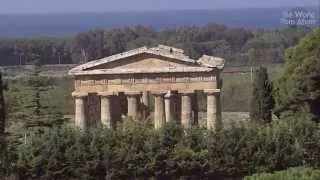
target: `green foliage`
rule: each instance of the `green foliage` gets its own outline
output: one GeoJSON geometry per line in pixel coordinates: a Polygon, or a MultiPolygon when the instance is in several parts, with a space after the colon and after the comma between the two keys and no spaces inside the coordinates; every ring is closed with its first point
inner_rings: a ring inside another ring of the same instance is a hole
{"type": "Polygon", "coordinates": [[[32,117],[39,117],[40,115],[40,110],[42,106],[41,107],[40,98],[41,98],[40,95],[41,91],[45,91],[41,88],[43,87],[43,83],[41,80],[40,74],[41,70],[41,65],[39,55],[33,55],[32,59],[33,63],[33,67],[34,66],[31,74],[28,80],[26,85],[29,86],[32,94],[31,95],[31,99],[30,104],[25,107],[31,110],[30,111],[34,116],[32,117]]]}
{"type": "Polygon", "coordinates": [[[49,178],[60,179],[72,178],[81,179],[88,179],[89,175],[99,178],[98,172],[102,173],[102,176],[105,176],[105,169],[100,170],[102,161],[108,150],[108,146],[110,142],[106,142],[109,138],[108,133],[98,129],[92,130],[84,134],[67,127],[59,127],[52,129],[43,134],[36,134],[31,132],[28,136],[28,140],[26,144],[22,144],[19,153],[19,159],[16,167],[19,169],[20,177],[27,177],[31,178],[42,177],[45,179],[49,178]],[[93,170],[96,174],[91,174],[93,170]]]}
{"type": "Polygon", "coordinates": [[[296,168],[289,168],[288,170],[276,172],[271,174],[272,173],[264,173],[256,174],[252,176],[245,177],[245,180],[316,180],[320,179],[320,170],[302,167],[298,167],[296,168]]]}
{"type": "Polygon", "coordinates": [[[311,31],[310,28],[304,27],[295,27],[293,28],[288,28],[268,30],[266,29],[259,29],[254,32],[254,38],[248,40],[247,44],[243,48],[243,50],[249,58],[250,64],[256,66],[268,63],[276,63],[283,62],[284,52],[285,50],[298,42],[300,38],[305,36],[311,31]]]}
{"type": "Polygon", "coordinates": [[[0,71],[0,136],[2,136],[3,135],[5,131],[6,119],[5,119],[6,117],[5,112],[6,114],[5,109],[4,92],[3,93],[4,89],[4,84],[2,78],[2,74],[0,71]]]}
{"type": "Polygon", "coordinates": [[[23,85],[25,85],[25,91],[26,95],[22,98],[25,99],[23,106],[23,110],[19,109],[19,111],[22,111],[22,118],[24,121],[24,125],[26,128],[35,127],[50,127],[54,124],[60,122],[62,117],[61,114],[56,113],[56,114],[47,113],[46,109],[50,108],[50,106],[45,106],[42,100],[46,94],[46,92],[50,89],[53,84],[50,78],[41,75],[42,67],[41,60],[39,55],[33,55],[32,58],[33,63],[33,67],[32,71],[30,75],[25,77],[25,81],[23,81],[23,85]]]}
{"type": "Polygon", "coordinates": [[[68,64],[72,63],[72,42],[73,38],[71,37],[67,38],[63,37],[55,38],[57,37],[50,37],[44,38],[35,37],[31,38],[24,38],[0,39],[0,49],[1,65],[25,65],[30,63],[30,58],[32,58],[32,54],[39,54],[41,61],[41,63],[46,64],[59,64],[61,63],[68,64]]]}
{"type": "Polygon", "coordinates": [[[5,104],[3,90],[4,92],[4,84],[2,78],[2,74],[0,71],[0,176],[4,174],[5,173],[5,169],[6,163],[5,165],[6,159],[6,149],[7,151],[6,144],[6,136],[5,132],[6,124],[5,104]]]}
{"type": "Polygon", "coordinates": [[[286,116],[295,114],[300,113],[301,115],[310,117],[316,119],[320,118],[320,93],[319,89],[320,85],[320,38],[320,28],[314,30],[312,34],[300,41],[300,43],[296,46],[287,50],[286,54],[285,67],[281,77],[277,80],[275,92],[276,98],[276,110],[279,115],[286,116]]]}
{"type": "Polygon", "coordinates": [[[318,125],[314,122],[302,119],[298,120],[289,119],[271,123],[266,126],[261,124],[247,123],[217,132],[210,132],[200,129],[192,129],[185,132],[176,124],[170,123],[160,130],[153,130],[149,122],[131,120],[129,119],[118,125],[116,130],[91,129],[86,132],[80,132],[69,127],[64,127],[48,129],[42,134],[32,133],[28,134],[26,143],[19,146],[16,152],[18,159],[10,162],[16,162],[16,173],[23,179],[31,178],[58,179],[125,179],[134,178],[138,179],[145,178],[172,178],[176,179],[183,178],[209,178],[213,179],[224,178],[239,178],[257,172],[269,172],[304,165],[320,168],[320,141],[320,130],[318,125]]]}
{"type": "Polygon", "coordinates": [[[212,23],[202,26],[198,26],[180,27],[158,31],[147,27],[142,26],[118,28],[107,30],[91,30],[87,32],[80,33],[74,36],[66,38],[63,37],[59,38],[54,37],[40,38],[6,39],[0,39],[0,65],[23,65],[29,63],[31,54],[39,54],[42,64],[64,64],[81,63],[111,55],[143,46],[154,46],[158,44],[166,44],[181,48],[192,58],[198,58],[204,54],[222,57],[228,59],[227,63],[234,65],[247,64],[255,65],[269,63],[275,63],[282,62],[285,49],[295,44],[302,37],[309,33],[311,29],[303,28],[289,28],[269,30],[251,30],[240,28],[233,28],[222,25],[212,23]]]}
{"type": "Polygon", "coordinates": [[[251,102],[250,116],[251,120],[262,120],[265,122],[271,122],[272,118],[272,112],[271,112],[274,106],[274,101],[272,93],[272,85],[270,81],[269,80],[268,73],[266,68],[261,67],[256,71],[253,86],[253,93],[252,97],[251,102]]]}
{"type": "MultiPolygon", "coordinates": [[[[41,91],[40,96],[40,102],[41,106],[40,113],[39,122],[46,122],[46,126],[50,126],[57,123],[59,124],[63,122],[68,116],[64,117],[61,115],[68,115],[73,113],[73,103],[71,93],[73,88],[72,83],[71,77],[52,77],[40,76],[39,79],[41,83],[41,88],[46,91],[41,91]]],[[[34,92],[30,85],[30,76],[25,76],[23,77],[13,78],[7,77],[8,85],[9,86],[8,91],[5,92],[5,98],[7,103],[8,121],[8,132],[14,133],[19,132],[24,128],[25,123],[35,120],[34,116],[33,109],[25,107],[32,105],[31,100],[32,102],[34,92]]]]}

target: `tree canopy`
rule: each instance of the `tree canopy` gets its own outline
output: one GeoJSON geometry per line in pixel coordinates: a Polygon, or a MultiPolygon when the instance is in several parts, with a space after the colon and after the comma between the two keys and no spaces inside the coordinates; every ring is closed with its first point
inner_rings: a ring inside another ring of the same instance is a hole
{"type": "Polygon", "coordinates": [[[226,58],[228,63],[237,64],[245,64],[249,63],[249,58],[254,59],[255,62],[251,62],[252,64],[275,63],[282,62],[285,49],[293,45],[302,37],[311,31],[307,28],[289,28],[269,30],[253,30],[241,28],[234,28],[223,25],[211,23],[203,26],[190,26],[180,27],[158,31],[151,28],[140,25],[133,27],[116,28],[105,30],[102,29],[79,33],[74,36],[68,37],[25,38],[19,39],[0,39],[0,65],[23,65],[28,63],[32,54],[38,54],[42,60],[42,64],[64,64],[81,63],[111,55],[143,46],[151,46],[159,44],[171,45],[185,50],[186,54],[193,58],[197,58],[205,54],[226,58]]]}
{"type": "Polygon", "coordinates": [[[318,119],[320,116],[320,28],[314,30],[312,34],[301,40],[298,45],[287,50],[286,52],[284,69],[280,77],[277,81],[276,90],[275,89],[276,99],[276,110],[278,114],[283,116],[290,115],[298,112],[299,113],[305,115],[318,119]]]}

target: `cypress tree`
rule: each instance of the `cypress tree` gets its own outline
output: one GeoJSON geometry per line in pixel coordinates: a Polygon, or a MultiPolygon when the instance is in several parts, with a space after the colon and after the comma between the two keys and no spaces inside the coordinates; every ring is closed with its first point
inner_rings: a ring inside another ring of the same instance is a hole
{"type": "Polygon", "coordinates": [[[261,67],[255,72],[255,76],[253,84],[253,88],[250,112],[250,116],[251,120],[262,120],[265,122],[271,122],[272,118],[272,109],[274,105],[274,100],[272,94],[272,85],[270,81],[269,81],[267,69],[263,67],[261,67]]]}
{"type": "Polygon", "coordinates": [[[41,122],[40,118],[40,114],[42,107],[42,105],[40,101],[41,100],[42,84],[42,80],[40,76],[41,70],[41,65],[39,55],[34,55],[32,56],[33,64],[33,68],[31,73],[27,81],[28,90],[30,94],[29,97],[29,102],[25,107],[27,111],[27,117],[26,128],[31,127],[38,126],[41,122]]]}
{"type": "Polygon", "coordinates": [[[25,107],[26,111],[26,120],[25,127],[28,128],[38,129],[44,127],[51,127],[54,125],[62,124],[64,120],[60,114],[49,114],[44,111],[50,107],[42,104],[42,98],[43,94],[47,92],[52,82],[49,81],[48,78],[40,75],[42,69],[41,56],[36,54],[32,55],[33,69],[29,77],[26,85],[30,94],[28,103],[25,107]]]}
{"type": "Polygon", "coordinates": [[[5,105],[3,93],[4,89],[4,85],[2,79],[2,74],[0,71],[0,132],[1,136],[4,134],[5,130],[5,105]]]}
{"type": "Polygon", "coordinates": [[[7,154],[6,138],[5,131],[5,123],[6,125],[5,116],[5,105],[3,93],[4,89],[5,89],[4,84],[2,80],[2,74],[0,71],[0,176],[4,176],[5,173],[7,168],[6,166],[7,162],[6,156],[7,154]]]}

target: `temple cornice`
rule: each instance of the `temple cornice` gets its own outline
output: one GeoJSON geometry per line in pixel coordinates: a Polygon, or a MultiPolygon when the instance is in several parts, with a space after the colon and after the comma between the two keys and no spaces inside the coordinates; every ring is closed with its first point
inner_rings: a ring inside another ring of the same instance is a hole
{"type": "Polygon", "coordinates": [[[82,65],[78,66],[74,68],[69,71],[69,75],[77,75],[100,74],[106,74],[129,73],[149,73],[154,72],[152,73],[171,72],[188,72],[186,71],[195,72],[201,72],[201,71],[205,72],[212,71],[216,69],[221,71],[224,67],[225,62],[224,59],[216,57],[204,55],[198,60],[191,59],[189,56],[185,55],[183,50],[168,46],[159,45],[156,47],[151,48],[143,47],[107,57],[100,59],[91,61],[82,65]],[[116,69],[93,69],[99,66],[117,61],[121,61],[121,60],[142,54],[146,54],[151,55],[158,56],[170,59],[173,59],[182,63],[189,64],[187,65],[191,67],[183,68],[163,68],[151,67],[143,70],[139,69],[120,69],[122,70],[116,69]]]}

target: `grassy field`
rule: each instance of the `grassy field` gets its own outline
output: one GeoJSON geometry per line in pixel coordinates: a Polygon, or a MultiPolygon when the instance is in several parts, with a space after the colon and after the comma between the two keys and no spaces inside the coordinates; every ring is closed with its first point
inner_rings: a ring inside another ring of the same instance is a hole
{"type": "MultiPolygon", "coordinates": [[[[250,101],[252,93],[252,80],[251,73],[247,71],[246,73],[223,73],[222,76],[223,81],[222,94],[222,110],[225,112],[248,112],[250,108],[250,101]]],[[[269,66],[268,69],[269,75],[271,80],[275,80],[278,76],[281,70],[281,66],[269,66]]]]}

